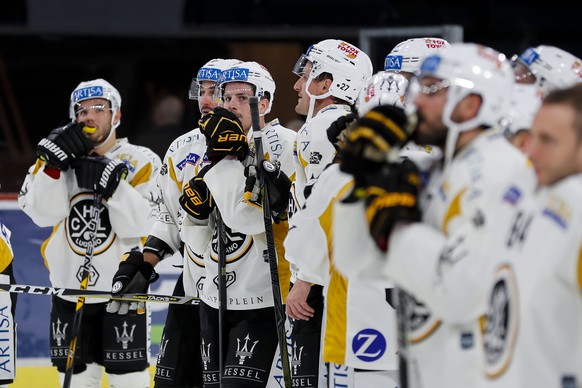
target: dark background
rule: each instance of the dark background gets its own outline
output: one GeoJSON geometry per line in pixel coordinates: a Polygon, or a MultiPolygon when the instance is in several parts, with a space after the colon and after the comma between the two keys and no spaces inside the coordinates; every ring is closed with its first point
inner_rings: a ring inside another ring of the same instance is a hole
{"type": "MultiPolygon", "coordinates": [[[[294,111],[296,95],[292,88],[296,78],[291,71],[297,57],[313,43],[328,38],[343,39],[358,46],[361,29],[457,25],[463,28],[463,40],[485,44],[511,56],[530,46],[545,44],[555,45],[582,57],[580,18],[581,6],[567,6],[558,0],[540,7],[515,1],[445,1],[297,0],[247,0],[228,2],[201,0],[102,0],[92,2],[81,0],[1,0],[0,6],[0,192],[18,192],[28,166],[34,162],[34,147],[39,140],[68,116],[69,95],[80,81],[101,77],[107,79],[121,92],[123,119],[117,134],[134,141],[139,134],[152,129],[151,113],[158,100],[168,94],[181,98],[185,109],[179,124],[183,132],[195,127],[199,115],[196,102],[187,99],[188,86],[197,69],[210,59],[217,57],[259,61],[269,69],[277,84],[276,100],[270,118],[279,117],[284,125],[297,117],[294,111]]],[[[384,57],[399,41],[424,35],[412,35],[403,37],[382,38],[374,41],[368,53],[377,71],[382,69],[384,57]]],[[[156,143],[163,150],[176,135],[170,134],[156,143]]]]}

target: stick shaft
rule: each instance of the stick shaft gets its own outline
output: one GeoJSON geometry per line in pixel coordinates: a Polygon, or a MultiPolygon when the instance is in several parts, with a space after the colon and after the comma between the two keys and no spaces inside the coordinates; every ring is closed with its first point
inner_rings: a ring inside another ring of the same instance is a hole
{"type": "Polygon", "coordinates": [[[278,339],[281,355],[282,369],[284,381],[285,388],[292,388],[292,380],[288,354],[285,326],[286,316],[283,305],[278,269],[277,255],[272,224],[270,205],[268,199],[268,189],[264,182],[264,178],[260,173],[260,166],[264,159],[264,155],[261,136],[261,130],[258,106],[258,98],[255,96],[249,98],[254,139],[256,152],[257,169],[263,189],[262,202],[267,244],[267,249],[265,253],[265,260],[269,263],[273,296],[278,339]]]}
{"type": "Polygon", "coordinates": [[[33,295],[82,297],[87,298],[92,298],[111,299],[124,301],[147,302],[151,302],[171,304],[199,304],[199,298],[190,296],[179,296],[156,294],[128,293],[121,296],[113,296],[108,292],[93,290],[86,290],[33,285],[17,284],[0,284],[0,290],[12,293],[16,293],[33,295]]]}

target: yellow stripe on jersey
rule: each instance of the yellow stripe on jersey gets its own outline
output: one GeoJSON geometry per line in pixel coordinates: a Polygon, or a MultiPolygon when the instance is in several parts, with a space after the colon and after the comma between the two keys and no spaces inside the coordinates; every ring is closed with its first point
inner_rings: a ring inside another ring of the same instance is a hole
{"type": "Polygon", "coordinates": [[[446,236],[448,233],[448,225],[451,220],[455,217],[461,214],[461,199],[463,195],[467,192],[468,188],[464,186],[454,198],[449,207],[446,213],[442,223],[441,229],[446,236]]]}
{"type": "Polygon", "coordinates": [[[34,176],[44,164],[44,162],[39,159],[37,159],[35,165],[34,169],[32,173],[34,176]]]}
{"type": "Polygon", "coordinates": [[[285,252],[283,243],[288,231],[288,221],[280,221],[278,224],[274,223],[272,225],[277,256],[278,272],[283,303],[285,303],[289,292],[291,275],[290,264],[285,258],[285,252]]]}
{"type": "Polygon", "coordinates": [[[46,258],[46,249],[49,242],[53,236],[54,236],[58,229],[60,224],[57,224],[57,225],[53,227],[53,232],[52,230],[51,234],[43,243],[40,250],[42,255],[45,266],[49,271],[50,273],[50,268],[48,264],[48,262],[46,258]]]}
{"type": "Polygon", "coordinates": [[[326,301],[326,318],[327,322],[333,322],[333,325],[326,325],[324,339],[324,344],[323,357],[324,361],[339,364],[345,364],[346,351],[347,323],[347,295],[348,281],[336,271],[332,271],[326,301]]]}
{"type": "Polygon", "coordinates": [[[176,176],[173,164],[171,158],[168,158],[168,169],[170,176],[171,179],[175,182],[177,187],[180,192],[182,192],[182,182],[178,180],[177,176],[176,176]]]}
{"type": "MultiPolygon", "coordinates": [[[[13,254],[12,250],[9,245],[9,242],[4,239],[5,238],[0,238],[0,272],[4,271],[10,264],[13,260],[13,254]]],[[[3,225],[1,224],[0,224],[1,227],[3,225]]]]}
{"type": "Polygon", "coordinates": [[[130,183],[132,187],[136,187],[141,184],[149,181],[153,170],[153,168],[152,164],[148,162],[141,170],[136,173],[130,183]]]}
{"type": "Polygon", "coordinates": [[[302,157],[302,153],[298,151],[297,153],[299,162],[301,162],[300,163],[304,170],[305,169],[309,163],[302,157]]]}

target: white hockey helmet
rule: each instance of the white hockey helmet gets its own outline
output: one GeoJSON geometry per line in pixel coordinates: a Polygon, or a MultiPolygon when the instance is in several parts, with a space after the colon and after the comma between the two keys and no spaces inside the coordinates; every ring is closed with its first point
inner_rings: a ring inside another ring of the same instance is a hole
{"type": "Polygon", "coordinates": [[[270,101],[267,109],[263,115],[268,114],[271,110],[273,104],[276,87],[274,80],[268,70],[262,65],[253,61],[246,62],[241,62],[221,72],[218,82],[218,86],[215,90],[215,97],[221,100],[224,92],[225,84],[231,82],[243,82],[253,85],[255,90],[255,96],[260,98],[265,97],[270,101]]]}
{"type": "MultiPolygon", "coordinates": [[[[514,75],[510,64],[505,55],[491,48],[473,43],[452,43],[448,49],[440,51],[425,58],[422,63],[419,75],[411,80],[408,88],[407,101],[414,100],[418,93],[430,94],[447,87],[446,101],[442,115],[443,122],[448,129],[445,153],[445,164],[451,159],[454,151],[459,133],[482,126],[487,127],[496,126],[505,113],[506,108],[510,102],[514,80],[514,75]],[[481,98],[481,106],[476,116],[466,121],[459,123],[452,120],[451,115],[456,106],[466,97],[471,94],[478,94],[481,98]],[[427,76],[442,80],[436,84],[429,87],[421,85],[419,80],[427,76]]],[[[414,104],[410,103],[407,108],[414,104]]]]}
{"type": "Polygon", "coordinates": [[[116,129],[120,124],[120,120],[115,123],[114,124],[115,116],[119,110],[120,111],[122,100],[120,94],[117,89],[104,79],[99,78],[99,79],[81,82],[74,90],[71,94],[70,99],[69,115],[71,120],[74,121],[76,117],[77,106],[81,101],[98,98],[104,99],[109,101],[111,106],[112,114],[111,124],[113,129],[116,129]]]}
{"type": "Polygon", "coordinates": [[[407,72],[413,74],[419,70],[423,59],[427,56],[434,53],[439,50],[449,47],[450,43],[445,39],[433,37],[424,37],[420,38],[412,38],[401,42],[394,47],[390,53],[386,56],[384,64],[384,70],[388,71],[407,72]]]}
{"type": "Polygon", "coordinates": [[[355,46],[342,40],[332,39],[327,39],[313,45],[308,49],[306,53],[301,55],[294,67],[293,72],[299,76],[302,76],[307,63],[310,62],[312,65],[305,88],[306,92],[311,99],[321,99],[332,96],[347,102],[348,104],[353,105],[366,81],[372,75],[373,69],[372,63],[368,55],[355,46]],[[333,82],[328,92],[322,95],[314,96],[309,93],[308,89],[311,81],[323,73],[329,73],[333,78],[333,82]]]}
{"type": "Polygon", "coordinates": [[[500,121],[500,126],[503,131],[505,136],[510,138],[518,132],[522,130],[530,130],[534,118],[542,103],[542,95],[540,91],[535,85],[529,84],[514,84],[513,91],[510,103],[504,116],[500,121]]]}
{"type": "Polygon", "coordinates": [[[380,71],[370,77],[362,89],[356,102],[356,108],[360,117],[377,105],[393,105],[404,108],[404,96],[409,81],[401,74],[393,72],[380,71]]]}
{"type": "Polygon", "coordinates": [[[241,62],[240,60],[234,59],[227,59],[217,58],[209,61],[198,70],[196,77],[192,79],[189,91],[189,99],[196,100],[200,97],[201,89],[201,82],[205,81],[218,82],[219,78],[221,72],[241,62]]]}
{"type": "Polygon", "coordinates": [[[582,81],[582,61],[570,53],[557,47],[545,45],[541,45],[536,47],[531,47],[527,49],[519,56],[514,56],[511,61],[516,71],[516,81],[519,82],[529,76],[533,76],[535,79],[534,83],[543,90],[544,94],[546,94],[553,89],[560,88],[566,88],[582,81]],[[519,65],[525,66],[525,71],[523,74],[519,65]]]}

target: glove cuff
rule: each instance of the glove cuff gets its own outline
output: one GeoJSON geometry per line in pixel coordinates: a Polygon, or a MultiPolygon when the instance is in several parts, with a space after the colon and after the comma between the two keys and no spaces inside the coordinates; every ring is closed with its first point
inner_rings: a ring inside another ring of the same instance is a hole
{"type": "Polygon", "coordinates": [[[145,260],[141,266],[140,271],[141,273],[144,277],[150,284],[156,281],[159,277],[159,275],[151,264],[145,260]]]}

